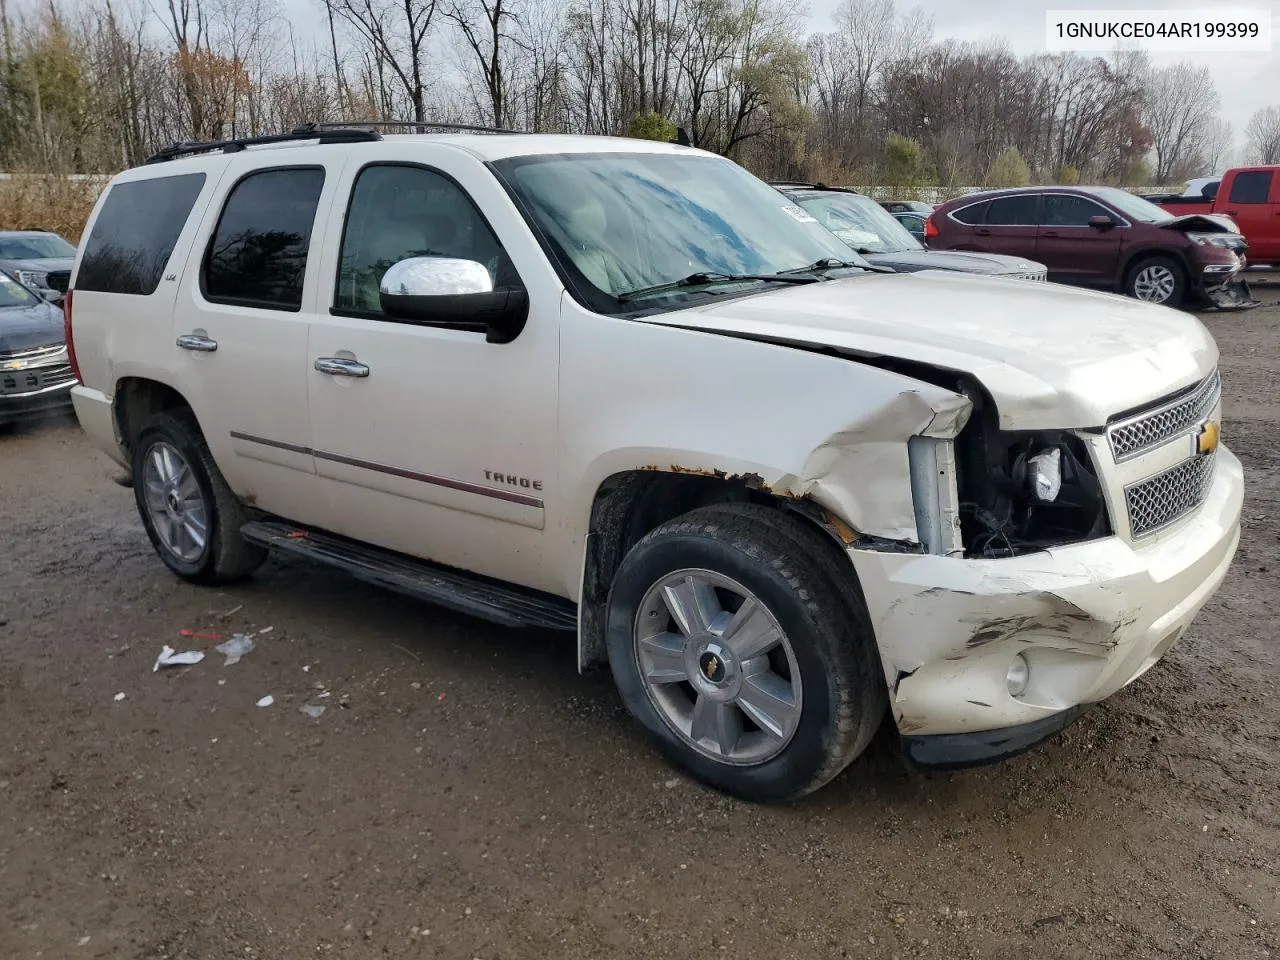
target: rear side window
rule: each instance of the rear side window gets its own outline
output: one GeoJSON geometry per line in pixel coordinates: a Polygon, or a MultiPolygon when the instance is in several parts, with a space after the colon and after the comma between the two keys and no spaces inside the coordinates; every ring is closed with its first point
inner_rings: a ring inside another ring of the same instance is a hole
{"type": "Polygon", "coordinates": [[[112,186],[86,240],[75,286],[77,290],[140,295],[150,295],[157,289],[168,261],[206,179],[204,172],[118,183],[112,186]]]}
{"type": "Polygon", "coordinates": [[[1229,202],[1247,204],[1259,204],[1267,202],[1270,191],[1273,171],[1251,171],[1238,173],[1232,185],[1229,202]]]}
{"type": "Polygon", "coordinates": [[[984,223],[988,202],[984,201],[958,209],[951,214],[952,218],[961,223],[971,225],[984,223]]]}
{"type": "Polygon", "coordinates": [[[301,308],[303,284],[312,229],[324,180],[322,168],[290,168],[261,171],[247,176],[238,182],[229,195],[205,256],[201,286],[207,301],[294,311],[301,308]]]}
{"type": "Polygon", "coordinates": [[[987,209],[985,222],[989,225],[999,225],[1020,226],[1037,224],[1038,195],[1028,194],[1020,194],[1012,196],[997,198],[990,201],[987,209]]]}

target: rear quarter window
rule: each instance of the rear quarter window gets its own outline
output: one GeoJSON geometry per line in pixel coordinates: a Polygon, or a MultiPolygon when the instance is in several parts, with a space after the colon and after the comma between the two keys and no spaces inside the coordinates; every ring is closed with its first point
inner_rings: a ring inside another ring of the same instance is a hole
{"type": "Polygon", "coordinates": [[[985,217],[988,201],[983,201],[962,207],[952,212],[950,216],[955,220],[963,224],[970,225],[981,224],[985,222],[985,217]]]}
{"type": "Polygon", "coordinates": [[[93,291],[147,296],[156,291],[167,263],[205,182],[204,172],[117,183],[112,186],[84,244],[84,250],[75,284],[76,291],[93,291]]]}

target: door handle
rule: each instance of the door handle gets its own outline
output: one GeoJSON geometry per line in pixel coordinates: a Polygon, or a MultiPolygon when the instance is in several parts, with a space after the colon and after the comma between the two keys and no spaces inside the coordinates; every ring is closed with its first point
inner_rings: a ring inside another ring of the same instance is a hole
{"type": "Polygon", "coordinates": [[[334,357],[323,357],[315,359],[314,366],[316,371],[331,375],[364,378],[369,376],[370,372],[369,367],[354,360],[334,357]]]}
{"type": "Polygon", "coordinates": [[[990,236],[990,230],[985,228],[980,228],[975,230],[975,235],[980,236],[990,236]]]}
{"type": "Polygon", "coordinates": [[[1238,211],[1234,210],[1229,210],[1224,212],[1229,216],[1238,216],[1238,211]]]}
{"type": "Polygon", "coordinates": [[[177,337],[176,344],[179,348],[200,352],[215,352],[219,346],[216,341],[205,336],[194,334],[187,334],[177,337]]]}
{"type": "Polygon", "coordinates": [[[1040,235],[1047,238],[1058,238],[1060,234],[1056,231],[1042,231],[1040,235]]]}

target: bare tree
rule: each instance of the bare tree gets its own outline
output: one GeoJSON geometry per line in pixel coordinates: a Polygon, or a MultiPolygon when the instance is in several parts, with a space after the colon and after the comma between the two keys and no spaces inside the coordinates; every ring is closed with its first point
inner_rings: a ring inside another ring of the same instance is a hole
{"type": "Polygon", "coordinates": [[[335,15],[349,25],[358,41],[366,49],[365,78],[374,83],[385,118],[390,118],[392,100],[387,74],[398,84],[411,109],[413,121],[426,120],[426,56],[429,36],[440,0],[324,0],[335,15]]]}
{"type": "Polygon", "coordinates": [[[1247,162],[1258,164],[1280,164],[1280,107],[1270,106],[1253,113],[1245,130],[1247,145],[1246,150],[1247,162]]]}
{"type": "Polygon", "coordinates": [[[1153,70],[1146,83],[1143,118],[1152,135],[1157,183],[1175,182],[1194,175],[1205,162],[1204,149],[1220,104],[1220,98],[1207,67],[1197,67],[1187,63],[1177,63],[1167,67],[1153,70]]]}
{"type": "Polygon", "coordinates": [[[445,17],[453,23],[461,37],[472,65],[476,68],[488,100],[487,111],[494,127],[509,126],[508,105],[508,74],[511,68],[510,59],[517,51],[528,52],[528,45],[516,34],[522,27],[514,6],[515,0],[458,0],[445,9],[445,17]]]}

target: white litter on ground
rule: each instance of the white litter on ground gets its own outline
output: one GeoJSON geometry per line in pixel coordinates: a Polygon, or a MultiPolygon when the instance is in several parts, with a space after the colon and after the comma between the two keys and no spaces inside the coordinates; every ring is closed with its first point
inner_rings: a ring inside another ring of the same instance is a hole
{"type": "Polygon", "coordinates": [[[224,666],[232,666],[254,649],[255,645],[251,636],[243,634],[235,634],[228,640],[218,645],[214,648],[225,656],[224,666]]]}
{"type": "Polygon", "coordinates": [[[116,702],[120,702],[126,699],[126,694],[123,692],[119,692],[113,698],[116,702]]]}
{"type": "Polygon", "coordinates": [[[193,665],[198,663],[206,656],[202,651],[194,650],[178,652],[168,645],[164,645],[153,667],[153,672],[157,672],[162,666],[174,666],[193,665]]]}
{"type": "Polygon", "coordinates": [[[256,706],[262,708],[271,706],[274,702],[274,699],[272,695],[267,695],[257,701],[256,706]]]}
{"type": "Polygon", "coordinates": [[[313,718],[318,718],[325,712],[326,707],[322,705],[314,705],[306,704],[299,707],[301,712],[313,718]]]}

